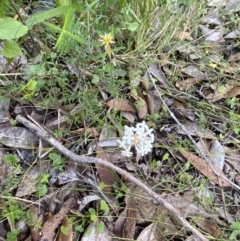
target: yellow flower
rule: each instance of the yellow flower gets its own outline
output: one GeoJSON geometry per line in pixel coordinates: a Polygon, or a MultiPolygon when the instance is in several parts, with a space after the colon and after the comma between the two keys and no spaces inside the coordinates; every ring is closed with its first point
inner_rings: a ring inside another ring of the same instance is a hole
{"type": "Polygon", "coordinates": [[[110,34],[105,33],[104,35],[100,35],[101,39],[98,41],[102,42],[102,44],[106,46],[111,44],[114,43],[113,38],[110,34]]]}
{"type": "Polygon", "coordinates": [[[217,64],[213,63],[210,63],[209,66],[210,67],[214,69],[217,68],[217,64]]]}
{"type": "Polygon", "coordinates": [[[104,46],[105,44],[105,49],[110,59],[111,59],[112,52],[110,44],[115,43],[113,40],[113,37],[109,34],[105,33],[104,35],[100,35],[101,38],[99,40],[104,46]]]}

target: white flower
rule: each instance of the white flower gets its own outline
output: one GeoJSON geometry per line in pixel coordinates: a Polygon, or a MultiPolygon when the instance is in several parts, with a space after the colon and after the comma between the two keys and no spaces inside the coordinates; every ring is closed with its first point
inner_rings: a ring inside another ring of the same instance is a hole
{"type": "Polygon", "coordinates": [[[124,134],[122,138],[122,141],[118,141],[119,145],[119,147],[124,149],[122,152],[123,155],[129,157],[133,154],[130,150],[132,146],[134,146],[138,155],[140,156],[144,156],[145,155],[152,150],[152,144],[154,141],[153,129],[149,129],[149,127],[145,124],[144,120],[142,123],[137,123],[136,127],[132,127],[124,126],[124,134]]]}

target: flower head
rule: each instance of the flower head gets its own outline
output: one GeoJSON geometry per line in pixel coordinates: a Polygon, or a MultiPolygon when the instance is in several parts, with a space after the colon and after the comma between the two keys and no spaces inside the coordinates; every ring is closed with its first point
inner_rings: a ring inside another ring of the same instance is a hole
{"type": "Polygon", "coordinates": [[[123,155],[129,157],[133,154],[130,150],[133,145],[136,149],[137,155],[142,156],[146,155],[147,153],[151,151],[152,147],[152,143],[154,142],[154,135],[152,134],[153,130],[154,129],[149,129],[149,127],[145,124],[144,120],[142,123],[137,123],[136,127],[132,127],[124,126],[124,134],[122,138],[122,141],[118,141],[119,145],[119,147],[124,149],[122,152],[123,155]]]}
{"type": "Polygon", "coordinates": [[[100,35],[100,39],[99,40],[102,44],[106,46],[111,44],[114,43],[113,38],[111,35],[112,34],[109,34],[105,33],[104,35],[100,35]]]}
{"type": "Polygon", "coordinates": [[[112,52],[110,44],[115,43],[113,40],[113,37],[109,34],[105,33],[104,35],[100,35],[100,37],[99,41],[104,45],[105,45],[105,50],[107,53],[110,59],[111,59],[112,53],[112,52]]]}

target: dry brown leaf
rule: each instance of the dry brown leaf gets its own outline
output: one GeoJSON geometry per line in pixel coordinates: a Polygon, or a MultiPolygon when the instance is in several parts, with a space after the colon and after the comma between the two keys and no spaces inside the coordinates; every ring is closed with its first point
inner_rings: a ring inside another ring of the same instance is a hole
{"type": "Polygon", "coordinates": [[[221,20],[223,19],[219,16],[219,11],[211,11],[213,12],[208,12],[210,13],[204,16],[203,17],[201,21],[202,24],[215,25],[221,26],[225,23],[221,20]]]}
{"type": "Polygon", "coordinates": [[[50,161],[46,161],[48,162],[41,163],[41,167],[36,165],[30,167],[29,169],[22,178],[18,187],[16,195],[17,197],[21,197],[32,194],[33,193],[37,191],[38,189],[37,184],[38,186],[39,178],[40,174],[44,172],[44,170],[48,170],[48,169],[50,165],[50,161]]]}
{"type": "Polygon", "coordinates": [[[101,220],[97,220],[99,221],[95,223],[93,222],[92,222],[85,231],[81,239],[81,241],[111,241],[116,240],[115,237],[115,235],[109,230],[107,226],[105,226],[103,232],[99,232],[99,231],[98,227],[101,220]]]}
{"type": "Polygon", "coordinates": [[[142,230],[142,231],[139,235],[137,239],[137,241],[156,241],[156,240],[160,241],[164,241],[164,237],[157,237],[157,239],[155,234],[156,228],[156,223],[152,223],[142,230]]]}
{"type": "MultiPolygon", "coordinates": [[[[210,131],[210,130],[200,128],[198,124],[194,123],[183,123],[182,125],[184,126],[188,133],[192,136],[197,136],[203,138],[211,139],[215,139],[217,138],[215,133],[210,131]]],[[[186,133],[178,126],[180,125],[175,124],[171,126],[174,126],[176,129],[177,133],[184,135],[186,135],[186,133]]]]}
{"type": "Polygon", "coordinates": [[[134,124],[136,117],[137,116],[129,112],[122,112],[122,116],[127,119],[130,123],[134,124]]]}
{"type": "Polygon", "coordinates": [[[131,196],[128,196],[126,199],[126,206],[127,214],[126,219],[123,226],[123,238],[129,239],[133,239],[134,237],[135,230],[136,226],[136,212],[137,214],[136,203],[135,198],[131,196]]]}
{"type": "Polygon", "coordinates": [[[187,90],[200,81],[200,79],[196,78],[188,78],[188,79],[181,81],[177,81],[175,85],[179,90],[184,91],[182,90],[187,90]]]}
{"type": "Polygon", "coordinates": [[[234,87],[226,84],[223,86],[225,87],[224,91],[219,92],[217,84],[213,84],[212,83],[211,88],[216,91],[215,92],[210,94],[205,97],[212,102],[215,102],[222,99],[228,98],[228,93],[232,91],[234,87]]]}
{"type": "Polygon", "coordinates": [[[148,107],[147,103],[144,99],[139,96],[133,96],[134,99],[138,101],[139,107],[137,110],[138,116],[140,119],[144,119],[147,116],[148,112],[148,107]]]}
{"type": "Polygon", "coordinates": [[[197,218],[199,219],[195,218],[194,220],[194,224],[195,223],[202,229],[208,233],[212,236],[217,239],[222,237],[222,233],[220,229],[218,227],[213,221],[209,221],[208,219],[201,217],[197,218]]]}
{"type": "Polygon", "coordinates": [[[227,73],[236,73],[240,72],[240,65],[235,63],[235,64],[232,65],[227,67],[228,68],[224,68],[224,72],[227,73]]]}
{"type": "MultiPolygon", "coordinates": [[[[216,176],[213,172],[211,168],[206,162],[206,161],[199,157],[182,149],[181,148],[180,152],[194,167],[210,180],[222,187],[226,187],[229,186],[229,183],[225,181],[225,180],[221,178],[216,176]]],[[[214,168],[220,175],[225,177],[224,173],[218,168],[215,165],[214,168]]]]}
{"type": "Polygon", "coordinates": [[[182,31],[178,33],[177,32],[176,37],[179,38],[181,40],[193,40],[192,36],[191,36],[190,32],[184,31],[182,31]]]}
{"type": "Polygon", "coordinates": [[[77,134],[81,134],[79,135],[85,134],[89,135],[93,137],[97,137],[99,136],[99,132],[94,128],[81,128],[74,130],[70,131],[70,133],[77,134]]]}
{"type": "Polygon", "coordinates": [[[200,31],[201,29],[202,34],[206,41],[217,42],[224,42],[223,36],[224,34],[224,30],[222,30],[210,29],[203,25],[199,25],[200,31]]]}
{"type": "Polygon", "coordinates": [[[132,105],[129,101],[121,99],[111,99],[111,100],[106,103],[106,104],[109,108],[114,110],[117,111],[124,111],[137,112],[136,108],[132,105]]]}
{"type": "Polygon", "coordinates": [[[174,222],[176,221],[173,217],[165,208],[160,205],[157,212],[156,217],[157,222],[156,223],[155,236],[157,239],[158,240],[165,240],[165,237],[168,236],[175,236],[180,235],[180,233],[179,231],[181,227],[180,227],[178,222],[174,222]]]}
{"type": "Polygon", "coordinates": [[[148,93],[146,97],[148,107],[149,111],[150,114],[154,114],[159,113],[160,109],[162,104],[161,105],[161,101],[159,101],[159,97],[156,96],[156,95],[149,93],[148,93]]]}
{"type": "Polygon", "coordinates": [[[240,52],[237,53],[232,55],[231,55],[228,60],[230,62],[240,61],[240,52]]]}
{"type": "Polygon", "coordinates": [[[65,217],[69,212],[75,201],[75,198],[73,197],[68,198],[61,207],[60,211],[54,215],[53,216],[49,216],[48,218],[43,225],[41,232],[42,234],[42,240],[44,240],[53,241],[54,239],[55,234],[54,230],[56,230],[62,222],[65,217]]]}
{"type": "MultiPolygon", "coordinates": [[[[95,164],[95,166],[96,168],[101,181],[106,185],[103,190],[105,192],[110,195],[112,190],[112,186],[114,182],[115,178],[113,173],[112,170],[109,169],[99,164],[95,164]]],[[[107,162],[111,162],[111,160],[106,152],[98,145],[96,146],[97,158],[99,158],[106,161],[107,162]]]]}
{"type": "Polygon", "coordinates": [[[56,241],[72,241],[73,239],[73,233],[72,226],[71,222],[68,221],[68,217],[66,215],[62,222],[61,226],[62,226],[67,229],[68,234],[67,235],[63,234],[64,233],[60,231],[62,230],[59,231],[56,241]]]}
{"type": "Polygon", "coordinates": [[[227,97],[230,98],[234,97],[238,95],[240,95],[240,87],[238,86],[234,87],[229,93],[228,91],[227,97]]]}
{"type": "MultiPolygon", "coordinates": [[[[42,223],[44,219],[43,214],[41,213],[39,213],[39,207],[35,206],[36,205],[31,205],[28,210],[31,214],[36,223],[38,222],[42,223]]],[[[40,234],[40,228],[36,229],[36,226],[35,228],[33,223],[29,228],[30,228],[31,236],[32,239],[31,240],[35,241],[39,241],[41,237],[40,234]]]]}
{"type": "Polygon", "coordinates": [[[234,30],[227,34],[224,38],[228,39],[232,39],[239,38],[240,34],[240,31],[237,29],[234,30]]]}
{"type": "Polygon", "coordinates": [[[161,83],[158,84],[161,84],[165,86],[166,87],[170,86],[169,85],[167,79],[161,69],[158,65],[159,64],[150,64],[148,68],[149,72],[161,83]]]}
{"type": "Polygon", "coordinates": [[[194,78],[200,79],[200,80],[205,78],[205,74],[196,67],[192,65],[190,65],[182,69],[182,72],[187,75],[194,78]]]}
{"type": "Polygon", "coordinates": [[[179,101],[178,101],[175,99],[174,98],[173,106],[177,108],[181,113],[182,115],[187,116],[187,112],[185,107],[184,104],[179,101]]]}

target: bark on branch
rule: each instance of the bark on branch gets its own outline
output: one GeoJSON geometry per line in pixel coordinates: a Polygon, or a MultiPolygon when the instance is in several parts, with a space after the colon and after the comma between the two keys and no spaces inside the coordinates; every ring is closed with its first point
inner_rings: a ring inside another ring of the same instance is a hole
{"type": "Polygon", "coordinates": [[[69,150],[62,145],[46,131],[40,128],[36,125],[29,121],[24,117],[19,114],[16,118],[17,121],[22,124],[39,137],[47,142],[57,149],[58,151],[67,157],[74,162],[82,164],[91,163],[102,165],[113,170],[135,184],[141,188],[153,198],[161,205],[162,205],[176,217],[182,224],[186,228],[196,235],[203,241],[208,241],[208,239],[199,231],[190,224],[182,215],[179,211],[166,201],[160,196],[139,180],[124,170],[118,167],[113,164],[98,158],[88,156],[78,155],[69,150]]]}

